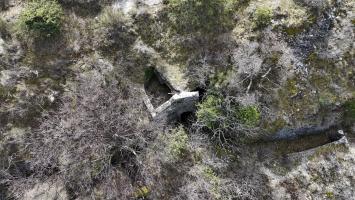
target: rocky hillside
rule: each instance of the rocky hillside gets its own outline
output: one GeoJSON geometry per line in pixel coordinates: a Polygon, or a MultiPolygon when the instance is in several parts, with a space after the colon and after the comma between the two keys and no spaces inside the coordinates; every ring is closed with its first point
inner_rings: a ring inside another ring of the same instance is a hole
{"type": "Polygon", "coordinates": [[[187,200],[288,199],[292,200],[319,199],[355,200],[355,73],[354,46],[355,2],[351,0],[25,0],[0,0],[0,200],[65,200],[108,199],[187,200]]]}

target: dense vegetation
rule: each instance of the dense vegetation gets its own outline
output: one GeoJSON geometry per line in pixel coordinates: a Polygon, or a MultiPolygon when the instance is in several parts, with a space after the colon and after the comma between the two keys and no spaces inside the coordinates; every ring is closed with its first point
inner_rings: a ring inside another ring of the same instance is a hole
{"type": "Polygon", "coordinates": [[[108,199],[182,199],[186,200],[273,199],[352,199],[355,195],[353,186],[355,170],[354,143],[355,123],[354,14],[354,1],[300,0],[155,0],[150,1],[74,0],[6,0],[0,2],[0,200],[37,199],[55,200],[108,199]]]}

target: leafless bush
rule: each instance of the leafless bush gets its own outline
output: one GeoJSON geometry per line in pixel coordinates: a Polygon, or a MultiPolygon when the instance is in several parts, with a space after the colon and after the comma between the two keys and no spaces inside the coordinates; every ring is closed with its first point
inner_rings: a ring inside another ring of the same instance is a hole
{"type": "MultiPolygon", "coordinates": [[[[146,140],[150,133],[144,120],[146,116],[145,110],[139,97],[139,93],[123,81],[113,81],[106,84],[95,76],[79,79],[76,87],[71,91],[63,95],[61,108],[55,113],[47,113],[43,118],[42,123],[36,131],[28,135],[28,152],[30,156],[29,162],[33,173],[32,178],[44,179],[55,174],[60,177],[73,197],[91,194],[96,186],[108,184],[107,181],[112,181],[112,174],[117,174],[118,169],[131,178],[135,176],[139,163],[135,158],[139,151],[144,148],[146,140]]],[[[108,187],[113,190],[104,192],[109,195],[120,194],[118,187],[108,187]]],[[[11,187],[15,194],[22,193],[20,184],[16,184],[11,187]]],[[[126,180],[124,184],[131,185],[126,180]]]]}

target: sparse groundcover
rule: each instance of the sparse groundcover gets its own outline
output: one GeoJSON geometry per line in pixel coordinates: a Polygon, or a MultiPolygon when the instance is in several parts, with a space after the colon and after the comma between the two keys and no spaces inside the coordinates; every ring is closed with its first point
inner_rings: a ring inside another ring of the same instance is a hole
{"type": "Polygon", "coordinates": [[[33,0],[28,2],[25,8],[22,12],[20,18],[20,25],[25,27],[27,29],[34,32],[39,35],[46,37],[50,37],[59,33],[60,31],[63,15],[63,11],[61,7],[56,0],[33,0]]]}
{"type": "Polygon", "coordinates": [[[185,1],[177,0],[169,0],[168,3],[169,12],[168,17],[171,23],[173,30],[180,34],[184,34],[199,33],[206,34],[221,33],[221,31],[231,28],[232,23],[231,19],[232,19],[233,8],[232,10],[233,5],[232,1],[220,0],[183,0],[185,1]]]}
{"type": "MultiPolygon", "coordinates": [[[[14,91],[15,90],[11,88],[11,89],[4,87],[0,84],[0,101],[5,102],[6,102],[6,100],[10,99],[12,95],[12,94],[14,91]]],[[[1,106],[1,102],[0,104],[1,106]]]]}
{"type": "Polygon", "coordinates": [[[0,17],[0,37],[4,37],[7,33],[8,29],[7,23],[2,19],[0,17]]]}
{"type": "Polygon", "coordinates": [[[109,55],[114,53],[114,56],[117,56],[116,52],[121,51],[124,53],[129,51],[124,51],[133,44],[136,38],[136,34],[133,30],[130,22],[126,17],[120,10],[112,8],[108,8],[103,10],[101,14],[98,18],[95,28],[95,35],[94,42],[97,47],[104,53],[109,55]]]}
{"type": "Polygon", "coordinates": [[[348,123],[355,122],[355,99],[353,99],[348,101],[344,104],[343,108],[344,106],[344,119],[346,123],[348,123]]]}

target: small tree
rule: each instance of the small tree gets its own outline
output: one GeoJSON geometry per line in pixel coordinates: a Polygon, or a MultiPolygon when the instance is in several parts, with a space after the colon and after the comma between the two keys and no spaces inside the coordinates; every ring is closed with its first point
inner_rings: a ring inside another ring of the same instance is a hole
{"type": "Polygon", "coordinates": [[[28,3],[25,8],[20,17],[20,24],[24,26],[29,30],[41,35],[42,36],[49,37],[59,33],[62,19],[63,15],[63,11],[61,7],[56,0],[33,0],[28,3]]]}

